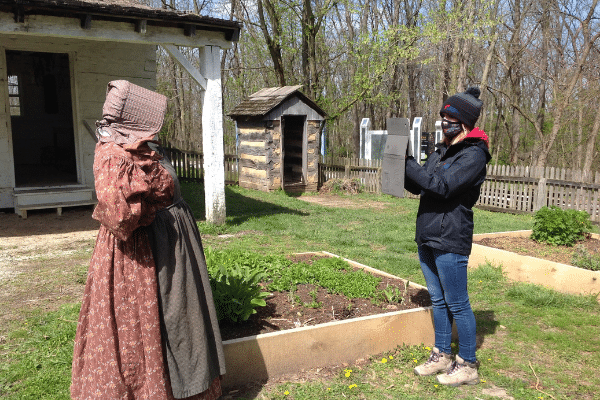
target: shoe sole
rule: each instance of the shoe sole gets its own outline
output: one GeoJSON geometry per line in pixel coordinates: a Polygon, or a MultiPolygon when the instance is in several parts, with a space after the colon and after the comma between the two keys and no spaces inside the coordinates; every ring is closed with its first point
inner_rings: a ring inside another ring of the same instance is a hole
{"type": "Polygon", "coordinates": [[[457,383],[449,384],[445,384],[448,386],[454,387],[458,387],[464,385],[476,385],[480,383],[480,382],[479,378],[475,379],[474,380],[457,383]]]}
{"type": "Polygon", "coordinates": [[[437,371],[432,372],[428,374],[421,374],[417,371],[416,367],[415,369],[413,369],[414,374],[418,376],[430,376],[438,374],[441,372],[443,372],[448,368],[443,368],[437,371]]]}

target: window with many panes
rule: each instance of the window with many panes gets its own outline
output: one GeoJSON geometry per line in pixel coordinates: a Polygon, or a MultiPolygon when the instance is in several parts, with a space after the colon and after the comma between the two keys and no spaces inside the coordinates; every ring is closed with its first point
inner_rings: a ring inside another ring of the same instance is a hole
{"type": "Polygon", "coordinates": [[[20,98],[21,92],[19,84],[19,77],[16,75],[10,75],[8,78],[9,97],[10,113],[11,116],[21,116],[21,100],[20,98]]]}

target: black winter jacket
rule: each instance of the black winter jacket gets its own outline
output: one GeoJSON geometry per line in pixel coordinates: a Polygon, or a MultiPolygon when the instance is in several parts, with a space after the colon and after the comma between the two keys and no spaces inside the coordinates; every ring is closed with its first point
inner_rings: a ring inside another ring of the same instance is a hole
{"type": "Polygon", "coordinates": [[[412,193],[421,195],[416,224],[416,241],[418,245],[425,245],[439,250],[469,256],[471,251],[473,231],[473,208],[480,194],[480,188],[486,177],[486,165],[491,158],[487,145],[487,137],[483,131],[476,129],[462,141],[449,147],[441,145],[430,155],[423,167],[412,157],[407,157],[406,165],[405,188],[412,193]]]}

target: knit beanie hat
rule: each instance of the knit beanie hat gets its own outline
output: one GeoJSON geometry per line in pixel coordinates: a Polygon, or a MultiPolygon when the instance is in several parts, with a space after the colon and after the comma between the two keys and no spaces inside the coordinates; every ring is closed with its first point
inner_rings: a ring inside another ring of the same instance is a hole
{"type": "Polygon", "coordinates": [[[456,94],[448,98],[444,103],[440,111],[440,115],[446,114],[458,120],[470,129],[474,128],[476,122],[479,117],[483,102],[479,99],[480,93],[480,89],[476,87],[469,87],[465,92],[456,94]]]}

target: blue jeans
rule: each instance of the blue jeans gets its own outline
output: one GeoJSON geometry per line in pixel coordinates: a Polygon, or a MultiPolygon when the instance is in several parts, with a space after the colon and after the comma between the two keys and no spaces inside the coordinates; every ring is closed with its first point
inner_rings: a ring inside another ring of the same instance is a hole
{"type": "Polygon", "coordinates": [[[470,303],[467,288],[467,272],[468,256],[445,252],[422,245],[418,249],[419,257],[421,266],[432,302],[435,336],[435,346],[443,353],[452,354],[451,347],[452,324],[455,320],[459,339],[459,351],[458,355],[466,361],[471,362],[476,362],[476,321],[470,303]]]}

